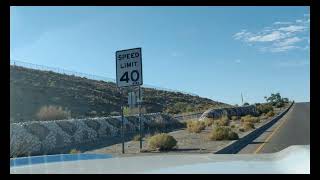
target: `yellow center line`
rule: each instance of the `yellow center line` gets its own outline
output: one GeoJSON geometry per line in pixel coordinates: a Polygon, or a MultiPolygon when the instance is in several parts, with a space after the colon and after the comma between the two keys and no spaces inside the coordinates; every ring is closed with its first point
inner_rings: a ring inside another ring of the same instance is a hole
{"type": "Polygon", "coordinates": [[[264,143],[259,146],[254,152],[254,154],[257,154],[265,145],[272,137],[282,125],[286,122],[288,118],[287,118],[283,120],[276,128],[266,139],[264,143]]]}

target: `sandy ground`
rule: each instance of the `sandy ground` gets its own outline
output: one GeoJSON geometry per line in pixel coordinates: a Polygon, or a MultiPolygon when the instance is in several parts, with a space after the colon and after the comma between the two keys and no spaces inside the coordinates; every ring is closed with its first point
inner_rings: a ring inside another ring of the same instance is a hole
{"type": "MultiPolygon", "coordinates": [[[[208,136],[213,127],[208,127],[200,133],[196,134],[197,133],[190,133],[185,129],[175,131],[168,133],[174,137],[178,141],[176,149],[168,152],[161,152],[162,153],[180,153],[178,154],[185,153],[213,153],[225,147],[232,142],[228,140],[224,141],[212,141],[208,139],[208,136]]],[[[141,152],[139,147],[140,141],[129,141],[125,143],[125,154],[122,154],[122,143],[120,143],[93,150],[87,151],[84,153],[104,153],[111,154],[116,157],[119,156],[134,156],[152,155],[160,153],[160,152],[141,152]]],[[[235,121],[230,121],[230,127],[233,123],[235,126],[234,131],[238,133],[239,137],[240,138],[250,132],[240,132],[237,127],[240,125],[240,120],[235,121]]],[[[264,119],[259,122],[261,123],[256,123],[255,126],[257,128],[261,126],[271,120],[273,118],[267,118],[269,119],[264,119]]],[[[148,149],[147,141],[148,135],[143,139],[143,143],[142,149],[144,150],[148,149]]],[[[276,116],[277,115],[286,108],[280,109],[275,109],[276,116]]]]}

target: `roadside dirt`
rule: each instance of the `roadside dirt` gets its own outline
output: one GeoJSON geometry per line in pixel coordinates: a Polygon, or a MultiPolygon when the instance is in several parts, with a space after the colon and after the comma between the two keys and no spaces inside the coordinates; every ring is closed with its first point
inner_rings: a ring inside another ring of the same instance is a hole
{"type": "MultiPolygon", "coordinates": [[[[138,141],[131,141],[125,142],[125,154],[122,154],[122,144],[120,143],[89,151],[84,152],[86,153],[104,153],[111,154],[115,157],[124,156],[135,156],[140,155],[138,156],[149,155],[156,155],[160,153],[176,154],[203,153],[213,153],[225,147],[233,141],[228,140],[222,141],[212,141],[207,138],[210,133],[213,127],[208,127],[200,133],[196,134],[197,133],[190,133],[185,129],[175,131],[168,133],[174,137],[177,141],[177,149],[167,152],[140,152],[139,146],[140,142],[138,141]]],[[[238,133],[239,137],[240,138],[252,131],[242,132],[239,131],[238,128],[240,125],[240,120],[230,121],[230,126],[234,125],[233,130],[238,133]]],[[[266,119],[261,119],[260,122],[255,124],[256,129],[271,120],[273,118],[268,118],[266,119]]],[[[147,151],[148,147],[147,141],[149,135],[145,135],[147,136],[143,139],[143,143],[142,149],[147,151]]],[[[275,116],[287,108],[287,107],[280,109],[274,109],[275,116]]]]}

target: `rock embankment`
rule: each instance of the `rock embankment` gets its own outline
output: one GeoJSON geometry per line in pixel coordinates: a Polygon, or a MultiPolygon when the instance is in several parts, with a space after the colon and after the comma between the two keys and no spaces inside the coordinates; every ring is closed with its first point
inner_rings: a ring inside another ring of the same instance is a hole
{"type": "MultiPolygon", "coordinates": [[[[78,149],[84,146],[95,146],[100,143],[107,144],[117,143],[121,142],[121,116],[116,116],[114,117],[91,118],[83,119],[74,119],[50,121],[34,121],[10,124],[10,155],[13,156],[41,155],[45,154],[68,153],[73,147],[78,149]]],[[[147,114],[142,117],[143,126],[150,131],[156,131],[160,129],[165,129],[169,131],[182,127],[182,124],[172,117],[165,114],[156,113],[158,114],[147,114]]],[[[137,116],[124,117],[124,124],[126,136],[133,134],[139,130],[139,121],[137,116]]]]}
{"type": "Polygon", "coordinates": [[[246,106],[230,108],[212,109],[210,109],[204,112],[199,119],[199,120],[203,120],[206,118],[219,118],[225,115],[230,117],[232,116],[236,116],[253,115],[257,115],[258,113],[255,105],[249,105],[251,106],[246,106]]]}

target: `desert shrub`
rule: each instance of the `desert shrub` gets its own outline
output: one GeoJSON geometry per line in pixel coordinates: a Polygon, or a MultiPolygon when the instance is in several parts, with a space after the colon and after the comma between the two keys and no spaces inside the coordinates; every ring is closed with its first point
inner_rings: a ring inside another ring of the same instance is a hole
{"type": "Polygon", "coordinates": [[[162,133],[153,136],[149,138],[148,143],[148,148],[151,150],[157,150],[161,151],[166,150],[170,150],[174,148],[177,144],[177,142],[174,138],[174,137],[164,133],[162,133]]]}
{"type": "Polygon", "coordinates": [[[226,116],[222,116],[221,118],[214,121],[214,125],[219,126],[228,126],[229,124],[229,118],[226,116]]]}
{"type": "Polygon", "coordinates": [[[212,125],[214,122],[213,118],[206,118],[202,121],[204,122],[206,127],[212,126],[212,125]]]}
{"type": "Polygon", "coordinates": [[[232,120],[234,121],[239,119],[239,117],[237,116],[232,116],[231,119],[232,120]]]}
{"type": "Polygon", "coordinates": [[[48,105],[50,106],[45,106],[41,107],[36,115],[37,119],[43,121],[54,120],[58,120],[71,118],[71,112],[66,109],[64,109],[60,106],[48,105]]]}
{"type": "MultiPolygon", "coordinates": [[[[128,107],[124,107],[123,112],[124,116],[128,116],[137,115],[139,114],[139,108],[137,107],[132,108],[128,107]]],[[[141,107],[140,111],[142,112],[140,113],[146,113],[146,109],[147,108],[141,107]]]]}
{"type": "Polygon", "coordinates": [[[273,111],[273,106],[272,105],[268,103],[269,104],[261,104],[256,106],[258,113],[261,114],[266,113],[270,111],[273,111]]]}
{"type": "Polygon", "coordinates": [[[133,137],[133,141],[140,141],[142,139],[140,135],[136,135],[133,137]]]}
{"type": "Polygon", "coordinates": [[[235,140],[239,139],[239,137],[237,133],[233,131],[229,131],[228,138],[230,140],[235,140]]]}
{"type": "Polygon", "coordinates": [[[235,140],[239,138],[237,133],[233,132],[230,127],[217,126],[216,128],[215,126],[209,136],[209,139],[212,140],[235,140]]]}
{"type": "Polygon", "coordinates": [[[69,154],[76,154],[81,153],[79,150],[75,149],[71,149],[69,154]]]}
{"type": "Polygon", "coordinates": [[[264,113],[260,115],[259,119],[267,119],[269,117],[264,113]]]}
{"type": "Polygon", "coordinates": [[[276,114],[272,111],[269,111],[266,115],[268,117],[272,117],[276,114]]]}
{"type": "Polygon", "coordinates": [[[255,129],[255,127],[253,123],[251,122],[244,122],[239,130],[243,132],[248,131],[254,129],[255,129]]]}
{"type": "Polygon", "coordinates": [[[206,122],[195,120],[191,120],[187,122],[187,130],[191,133],[199,133],[203,130],[204,130],[206,126],[205,123],[206,122]]]}
{"type": "Polygon", "coordinates": [[[235,125],[234,124],[229,127],[234,128],[235,128],[235,125]]]}
{"type": "Polygon", "coordinates": [[[257,123],[261,120],[257,117],[254,117],[250,115],[246,115],[246,116],[241,117],[241,122],[248,122],[253,123],[257,123]]]}

